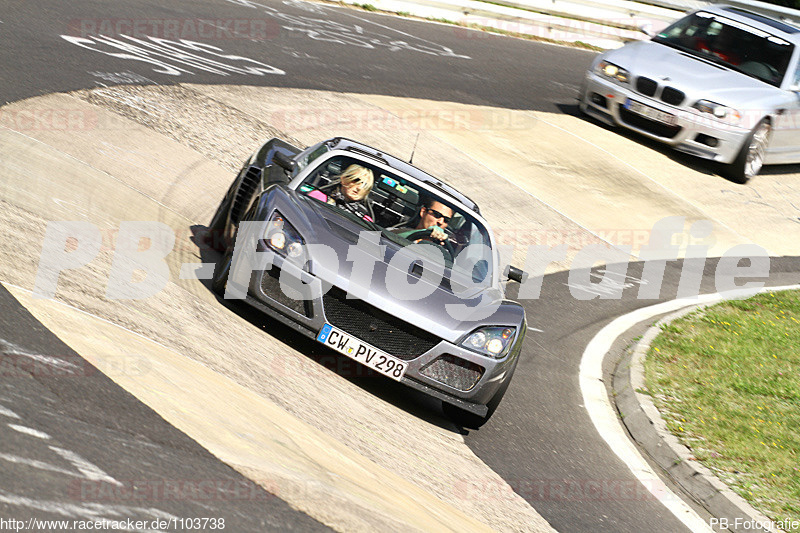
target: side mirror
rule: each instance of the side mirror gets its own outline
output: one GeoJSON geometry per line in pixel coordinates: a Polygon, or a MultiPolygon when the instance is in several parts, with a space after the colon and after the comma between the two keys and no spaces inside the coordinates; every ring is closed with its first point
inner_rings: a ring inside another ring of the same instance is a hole
{"type": "Polygon", "coordinates": [[[504,274],[509,280],[518,282],[519,283],[524,283],[528,279],[528,275],[529,274],[518,268],[508,265],[505,269],[504,274]]]}
{"type": "Polygon", "coordinates": [[[288,156],[282,152],[276,151],[273,156],[272,161],[287,171],[291,173],[296,169],[297,165],[295,161],[288,156]]]}
{"type": "Polygon", "coordinates": [[[640,31],[646,35],[651,38],[655,36],[657,34],[653,31],[652,27],[652,23],[644,23],[638,27],[639,31],[640,31]]]}

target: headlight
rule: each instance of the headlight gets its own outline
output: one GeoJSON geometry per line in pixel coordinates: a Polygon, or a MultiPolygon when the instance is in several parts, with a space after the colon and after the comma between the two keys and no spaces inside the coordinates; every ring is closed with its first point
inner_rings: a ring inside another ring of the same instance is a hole
{"type": "Polygon", "coordinates": [[[741,118],[741,114],[738,110],[707,100],[700,100],[693,105],[694,108],[703,113],[708,113],[721,120],[734,124],[738,123],[741,118]]]}
{"type": "Polygon", "coordinates": [[[516,328],[512,327],[483,327],[474,331],[461,342],[460,346],[482,354],[497,358],[502,358],[508,351],[515,336],[516,328]]]}
{"type": "Polygon", "coordinates": [[[270,248],[285,257],[293,258],[299,258],[303,253],[303,249],[305,242],[294,227],[286,221],[280,213],[276,211],[270,218],[264,235],[264,239],[270,248]]]}
{"type": "Polygon", "coordinates": [[[597,64],[596,71],[597,73],[616,80],[622,83],[628,83],[629,79],[629,75],[628,71],[610,62],[604,60],[597,64]]]}

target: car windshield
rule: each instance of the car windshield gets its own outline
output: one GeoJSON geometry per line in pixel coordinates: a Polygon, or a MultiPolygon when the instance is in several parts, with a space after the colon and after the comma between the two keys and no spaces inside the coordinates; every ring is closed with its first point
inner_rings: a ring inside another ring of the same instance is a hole
{"type": "Polygon", "coordinates": [[[794,46],[783,39],[729,18],[704,12],[698,12],[679,20],[654,37],[653,41],[677,48],[692,54],[718,63],[775,86],[780,86],[788,67],[794,46]]]}
{"type": "Polygon", "coordinates": [[[368,230],[380,230],[386,243],[402,247],[414,244],[430,245],[416,248],[422,258],[444,263],[448,280],[465,285],[490,286],[492,278],[493,253],[487,229],[471,212],[458,209],[450,198],[363,160],[337,155],[326,160],[307,176],[299,186],[297,191],[361,225],[368,230]]]}

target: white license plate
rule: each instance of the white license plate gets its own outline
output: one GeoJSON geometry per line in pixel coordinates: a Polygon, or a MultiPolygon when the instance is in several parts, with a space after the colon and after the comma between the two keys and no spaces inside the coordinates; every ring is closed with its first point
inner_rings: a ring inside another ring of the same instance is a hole
{"type": "Polygon", "coordinates": [[[674,125],[676,121],[675,115],[668,113],[659,110],[631,99],[627,99],[624,107],[630,111],[650,119],[670,125],[674,125]]]}
{"type": "Polygon", "coordinates": [[[394,380],[400,381],[407,368],[406,362],[384,352],[326,323],[317,336],[316,340],[337,351],[394,380]]]}

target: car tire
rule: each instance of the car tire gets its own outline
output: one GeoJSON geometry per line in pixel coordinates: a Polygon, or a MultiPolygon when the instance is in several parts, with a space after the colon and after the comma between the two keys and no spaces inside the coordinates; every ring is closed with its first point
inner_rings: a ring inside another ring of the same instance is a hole
{"type": "Polygon", "coordinates": [[[725,173],[729,178],[737,183],[744,184],[757,175],[760,171],[762,167],[771,132],[771,123],[765,118],[759,122],[747,138],[735,160],[727,168],[725,173]]]}
{"type": "Polygon", "coordinates": [[[217,262],[212,280],[211,287],[214,292],[220,296],[224,296],[226,289],[232,261],[232,249],[228,249],[223,255],[221,259],[217,262]]]}
{"type": "Polygon", "coordinates": [[[225,251],[225,234],[229,204],[227,200],[223,200],[212,218],[203,237],[203,242],[212,249],[219,252],[225,251]]]}
{"type": "Polygon", "coordinates": [[[446,402],[442,402],[442,410],[445,416],[452,422],[461,427],[471,429],[478,429],[486,423],[493,415],[500,403],[510,383],[512,375],[509,375],[505,381],[487,404],[488,412],[483,416],[477,415],[446,402]]]}

